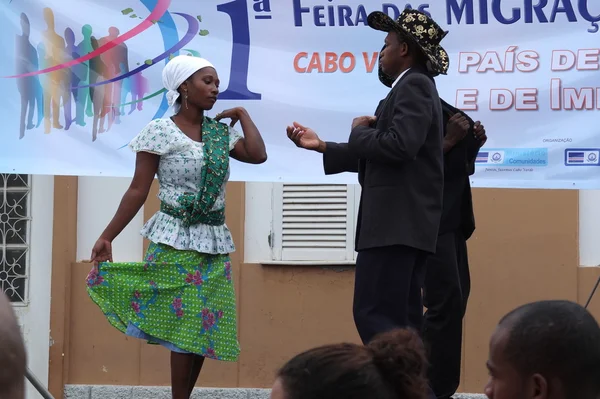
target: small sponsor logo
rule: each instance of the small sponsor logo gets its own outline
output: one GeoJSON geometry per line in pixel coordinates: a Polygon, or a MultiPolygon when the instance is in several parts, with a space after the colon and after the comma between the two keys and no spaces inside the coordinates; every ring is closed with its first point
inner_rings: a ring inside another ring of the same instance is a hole
{"type": "Polygon", "coordinates": [[[496,165],[500,166],[515,167],[527,166],[534,167],[543,167],[548,165],[548,150],[545,148],[521,148],[509,149],[506,148],[502,149],[488,149],[479,152],[476,158],[476,164],[496,165]]]}
{"type": "Polygon", "coordinates": [[[487,163],[489,158],[489,154],[487,151],[483,152],[480,151],[477,155],[475,163],[487,163]]]}
{"type": "Polygon", "coordinates": [[[600,149],[592,148],[583,149],[579,148],[574,149],[565,149],[565,166],[600,166],[600,149]]]}

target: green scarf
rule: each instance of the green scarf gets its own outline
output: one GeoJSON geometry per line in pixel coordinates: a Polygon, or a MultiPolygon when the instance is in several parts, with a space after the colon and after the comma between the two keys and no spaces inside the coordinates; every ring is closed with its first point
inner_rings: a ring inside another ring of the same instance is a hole
{"type": "Polygon", "coordinates": [[[221,188],[225,181],[229,165],[229,127],[205,116],[202,127],[202,136],[204,156],[198,194],[183,194],[178,198],[179,206],[173,206],[161,201],[161,212],[182,220],[186,227],[200,223],[213,226],[222,226],[225,222],[225,214],[224,209],[211,211],[220,193],[221,188]]]}

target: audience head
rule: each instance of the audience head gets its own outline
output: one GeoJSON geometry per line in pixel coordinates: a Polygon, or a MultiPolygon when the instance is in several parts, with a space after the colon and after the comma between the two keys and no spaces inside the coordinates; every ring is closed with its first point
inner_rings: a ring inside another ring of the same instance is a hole
{"type": "Polygon", "coordinates": [[[426,373],[427,366],[422,342],[417,334],[410,330],[403,329],[388,332],[378,336],[367,346],[346,343],[324,346],[309,350],[294,357],[280,370],[272,390],[271,399],[362,399],[366,398],[389,399],[425,399],[427,386],[426,373]]]}
{"type": "Polygon", "coordinates": [[[596,399],[600,397],[600,327],[592,315],[581,306],[570,301],[555,300],[530,303],[513,310],[501,320],[491,339],[488,366],[490,378],[485,390],[486,395],[491,399],[526,399],[530,398],[543,399],[596,399]]]}
{"type": "Polygon", "coordinates": [[[26,355],[25,348],[20,329],[14,312],[11,303],[4,293],[0,290],[0,398],[22,399],[25,398],[25,385],[26,355]]]}

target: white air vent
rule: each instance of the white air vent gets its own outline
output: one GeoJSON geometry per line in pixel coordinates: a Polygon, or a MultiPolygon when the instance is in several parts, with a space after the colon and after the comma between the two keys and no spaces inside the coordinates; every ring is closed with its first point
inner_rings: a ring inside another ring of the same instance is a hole
{"type": "Polygon", "coordinates": [[[354,189],[346,185],[280,184],[274,191],[274,260],[289,261],[343,261],[352,260],[354,256],[353,246],[354,222],[354,189]]]}

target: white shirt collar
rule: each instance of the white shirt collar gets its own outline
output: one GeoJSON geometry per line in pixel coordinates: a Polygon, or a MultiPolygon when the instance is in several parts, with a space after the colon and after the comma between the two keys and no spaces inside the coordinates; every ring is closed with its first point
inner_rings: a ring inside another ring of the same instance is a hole
{"type": "Polygon", "coordinates": [[[407,69],[400,74],[393,83],[391,88],[393,89],[395,86],[400,80],[403,76],[403,75],[407,73],[410,68],[408,69],[407,69]]]}

